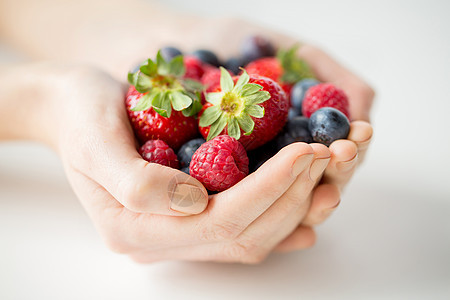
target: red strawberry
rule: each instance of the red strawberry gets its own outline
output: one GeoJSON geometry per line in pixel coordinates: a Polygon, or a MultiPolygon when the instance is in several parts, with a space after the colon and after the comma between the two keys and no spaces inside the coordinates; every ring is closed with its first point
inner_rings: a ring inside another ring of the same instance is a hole
{"type": "Polygon", "coordinates": [[[156,163],[178,169],[179,167],[179,163],[176,155],[172,149],[162,140],[149,140],[140,148],[139,152],[143,158],[147,161],[152,163],[156,163]]]}
{"type": "Polygon", "coordinates": [[[285,91],[289,98],[293,84],[305,78],[313,78],[313,75],[304,61],[296,57],[297,46],[295,46],[286,51],[281,50],[278,52],[277,57],[271,57],[261,58],[249,63],[245,68],[250,75],[255,74],[271,78],[279,83],[285,91]]]}
{"type": "Polygon", "coordinates": [[[187,141],[197,136],[198,134],[198,121],[192,117],[187,117],[178,111],[172,111],[170,118],[161,115],[152,108],[142,111],[133,111],[132,108],[135,107],[144,95],[136,91],[135,87],[131,86],[126,96],[126,106],[129,118],[135,133],[141,143],[143,143],[148,140],[161,139],[163,140],[174,149],[177,149],[187,141]]]}
{"type": "Polygon", "coordinates": [[[193,117],[201,109],[201,105],[197,91],[201,88],[201,84],[193,80],[183,79],[186,70],[183,63],[183,56],[174,57],[170,62],[166,62],[158,51],[156,63],[149,59],[147,64],[141,66],[139,71],[133,74],[129,74],[129,81],[132,85],[129,89],[125,101],[126,107],[131,124],[140,142],[144,143],[148,140],[160,139],[164,141],[173,149],[177,149],[187,141],[195,137],[198,133],[196,126],[197,120],[193,117]]]}
{"type": "Polygon", "coordinates": [[[206,92],[210,92],[214,90],[220,83],[221,71],[220,69],[212,66],[207,66],[206,68],[205,66],[205,71],[201,79],[201,83],[205,86],[206,90],[206,92]]]}
{"type": "Polygon", "coordinates": [[[242,144],[232,137],[225,135],[221,135],[201,145],[193,155],[190,165],[190,175],[200,181],[208,190],[215,191],[222,191],[231,187],[244,178],[249,173],[249,160],[246,152],[242,144]]]}
{"type": "Polygon", "coordinates": [[[323,83],[312,87],[308,89],[302,104],[302,112],[305,117],[309,118],[314,112],[323,107],[331,107],[337,109],[346,115],[350,121],[349,103],[348,98],[344,91],[329,83],[323,83]]]}
{"type": "Polygon", "coordinates": [[[201,60],[193,56],[185,56],[184,59],[184,63],[186,70],[184,77],[200,81],[204,73],[204,65],[201,60]]]}
{"type": "Polygon", "coordinates": [[[223,68],[221,68],[221,75],[220,86],[217,91],[206,95],[208,103],[204,105],[200,118],[199,124],[201,133],[208,141],[220,134],[227,134],[240,141],[246,150],[254,149],[264,144],[274,138],[280,131],[286,123],[289,106],[289,103],[285,93],[278,83],[268,78],[253,75],[249,76],[245,70],[240,77],[235,77],[236,85],[230,74],[223,68]]]}

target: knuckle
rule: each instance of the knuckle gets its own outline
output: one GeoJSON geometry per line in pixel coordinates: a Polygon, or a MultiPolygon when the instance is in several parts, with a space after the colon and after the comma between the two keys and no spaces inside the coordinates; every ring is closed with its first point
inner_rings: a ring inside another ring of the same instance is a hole
{"type": "Polygon", "coordinates": [[[116,236],[112,235],[109,235],[104,238],[105,243],[110,250],[115,253],[123,254],[127,254],[131,252],[133,249],[130,244],[116,236]]]}
{"type": "Polygon", "coordinates": [[[120,193],[119,197],[126,208],[134,212],[145,212],[147,208],[148,204],[148,197],[145,197],[145,183],[139,180],[135,181],[128,179],[130,178],[125,178],[118,183],[120,193]]]}
{"type": "Polygon", "coordinates": [[[290,214],[295,210],[297,210],[304,201],[303,202],[304,198],[299,194],[295,192],[287,192],[283,197],[283,205],[279,205],[278,210],[278,214],[279,212],[281,216],[282,215],[286,216],[290,214]]]}
{"type": "Polygon", "coordinates": [[[260,251],[263,249],[254,241],[244,241],[246,242],[239,241],[235,241],[226,246],[225,251],[225,255],[228,261],[238,262],[246,264],[257,264],[263,262],[267,256],[267,253],[260,251]]]}
{"type": "Polygon", "coordinates": [[[214,223],[206,230],[206,234],[204,234],[204,239],[208,240],[219,241],[231,241],[238,237],[242,230],[241,226],[234,222],[228,221],[218,223],[214,223]]]}

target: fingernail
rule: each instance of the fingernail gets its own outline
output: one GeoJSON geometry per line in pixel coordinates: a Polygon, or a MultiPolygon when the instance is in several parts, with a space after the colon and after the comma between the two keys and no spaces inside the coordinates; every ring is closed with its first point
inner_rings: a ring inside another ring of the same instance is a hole
{"type": "Polygon", "coordinates": [[[297,177],[310,163],[314,155],[312,154],[305,154],[307,155],[302,155],[298,157],[292,166],[292,173],[293,177],[297,177]]]}
{"type": "Polygon", "coordinates": [[[207,196],[204,191],[196,186],[191,185],[189,184],[181,183],[176,186],[171,198],[170,208],[175,211],[188,214],[195,214],[199,213],[203,211],[207,204],[207,196]]]}
{"type": "Polygon", "coordinates": [[[352,159],[348,161],[342,162],[340,162],[336,163],[336,169],[341,172],[346,172],[351,170],[356,164],[358,155],[357,155],[352,159]]]}
{"type": "Polygon", "coordinates": [[[328,163],[330,160],[330,158],[317,158],[312,164],[310,170],[310,176],[311,180],[316,180],[322,173],[328,164],[328,163]]]}

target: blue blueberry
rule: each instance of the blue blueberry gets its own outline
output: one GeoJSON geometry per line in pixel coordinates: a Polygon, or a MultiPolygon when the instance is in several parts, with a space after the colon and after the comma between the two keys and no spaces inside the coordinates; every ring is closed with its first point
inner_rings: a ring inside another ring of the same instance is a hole
{"type": "Polygon", "coordinates": [[[214,66],[219,67],[221,64],[216,54],[209,50],[201,49],[195,50],[197,51],[192,52],[192,55],[196,57],[203,62],[214,66]]]}
{"type": "Polygon", "coordinates": [[[181,167],[181,171],[189,175],[190,175],[190,170],[189,166],[187,166],[182,168],[181,167]]]}
{"type": "Polygon", "coordinates": [[[249,169],[251,173],[255,171],[268,160],[276,154],[277,152],[276,146],[274,141],[271,141],[262,146],[250,151],[247,153],[249,158],[249,169]]]}
{"type": "Polygon", "coordinates": [[[171,61],[174,57],[182,55],[182,52],[178,49],[174,47],[169,46],[160,49],[161,56],[167,61],[171,61]]]}
{"type": "Polygon", "coordinates": [[[283,131],[276,137],[275,141],[277,149],[278,150],[290,144],[295,142],[299,142],[312,143],[313,139],[310,133],[309,126],[309,119],[305,117],[301,116],[296,116],[288,121],[283,131]]]}
{"type": "Polygon", "coordinates": [[[225,62],[225,68],[232,71],[235,75],[237,75],[241,72],[240,68],[245,66],[245,63],[242,58],[234,57],[229,59],[225,62]]]}
{"type": "Polygon", "coordinates": [[[325,107],[318,110],[311,115],[309,122],[309,129],[314,141],[324,144],[328,146],[334,141],[339,139],[343,139],[347,138],[350,130],[350,125],[349,121],[345,115],[337,109],[329,107],[325,107]]]}
{"type": "Polygon", "coordinates": [[[288,120],[291,120],[298,116],[301,116],[302,114],[301,110],[297,110],[299,109],[292,107],[289,109],[288,116],[288,120]]]}
{"type": "Polygon", "coordinates": [[[302,107],[303,100],[308,89],[320,83],[320,82],[315,79],[309,78],[300,81],[295,84],[291,90],[290,98],[291,100],[291,106],[301,111],[302,107]]]}
{"type": "Polygon", "coordinates": [[[267,38],[260,36],[256,35],[254,36],[250,36],[244,40],[241,46],[241,54],[244,60],[247,62],[253,61],[260,58],[274,56],[276,51],[274,46],[267,38]]]}
{"type": "Polygon", "coordinates": [[[202,144],[206,142],[205,139],[201,138],[197,138],[189,141],[184,144],[179,150],[177,154],[180,165],[182,169],[186,167],[189,169],[189,166],[193,155],[196,151],[202,144]]]}

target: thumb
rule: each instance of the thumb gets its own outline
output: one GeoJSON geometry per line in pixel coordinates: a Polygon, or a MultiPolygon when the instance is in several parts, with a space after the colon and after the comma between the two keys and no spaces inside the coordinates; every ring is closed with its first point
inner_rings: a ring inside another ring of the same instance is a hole
{"type": "Polygon", "coordinates": [[[82,147],[77,147],[76,154],[72,151],[69,164],[72,168],[81,172],[101,185],[119,202],[129,210],[140,213],[150,213],[175,216],[182,216],[202,213],[208,203],[208,195],[206,190],[200,182],[192,177],[176,169],[145,161],[139,154],[134,146],[134,139],[129,132],[107,136],[103,132],[91,133],[83,135],[83,141],[77,141],[77,144],[82,143],[82,147]]]}

